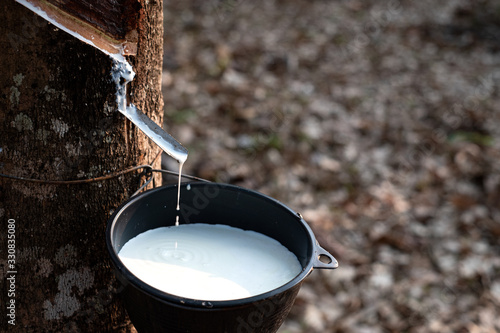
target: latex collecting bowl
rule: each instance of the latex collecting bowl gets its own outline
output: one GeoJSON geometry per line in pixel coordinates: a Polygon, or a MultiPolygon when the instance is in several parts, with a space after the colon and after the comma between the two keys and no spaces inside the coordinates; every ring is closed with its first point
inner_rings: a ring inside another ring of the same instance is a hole
{"type": "Polygon", "coordinates": [[[173,185],[155,188],[134,197],[122,204],[109,219],[106,232],[106,243],[116,275],[122,286],[121,295],[126,309],[133,324],[140,333],[169,332],[169,333],[186,332],[197,333],[276,332],[289,312],[304,279],[315,269],[332,269],[338,266],[336,259],[319,245],[311,229],[301,216],[277,200],[258,192],[227,184],[200,182],[181,185],[181,206],[180,223],[194,223],[221,224],[261,233],[278,241],[296,256],[302,268],[299,274],[282,286],[255,296],[233,300],[211,301],[181,297],[161,291],[145,283],[130,272],[118,257],[119,251],[128,240],[150,229],[174,225],[176,216],[177,185],[173,185]]]}

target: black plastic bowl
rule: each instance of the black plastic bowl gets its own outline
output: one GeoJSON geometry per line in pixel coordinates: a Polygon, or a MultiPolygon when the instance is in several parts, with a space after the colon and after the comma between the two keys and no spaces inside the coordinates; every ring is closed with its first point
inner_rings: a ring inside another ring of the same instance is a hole
{"type": "Polygon", "coordinates": [[[173,185],[152,189],[130,199],[117,209],[108,222],[106,233],[107,247],[118,278],[122,285],[121,294],[129,316],[136,329],[141,333],[167,332],[218,333],[276,332],[292,307],[295,298],[304,279],[315,268],[333,269],[338,266],[336,259],[330,254],[319,246],[310,228],[301,216],[278,201],[260,193],[232,185],[213,183],[190,183],[181,185],[181,204],[180,223],[194,223],[221,224],[262,233],[278,241],[296,255],[303,269],[297,276],[281,287],[259,295],[242,299],[222,301],[210,301],[185,298],[163,292],[143,282],[130,272],[120,260],[117,253],[126,242],[141,233],[154,228],[174,225],[176,214],[177,186],[173,185]]]}

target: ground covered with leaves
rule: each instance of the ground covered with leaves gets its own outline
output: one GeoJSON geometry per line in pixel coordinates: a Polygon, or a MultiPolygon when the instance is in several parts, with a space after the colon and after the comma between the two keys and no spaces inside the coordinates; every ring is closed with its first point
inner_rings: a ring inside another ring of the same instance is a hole
{"type": "MultiPolygon", "coordinates": [[[[211,180],[244,186],[277,198],[303,215],[315,232],[320,243],[338,259],[341,266],[335,270],[316,270],[306,279],[291,312],[279,333],[311,332],[500,332],[500,142],[500,4],[496,1],[356,1],[292,0],[286,1],[192,0],[165,2],[165,44],[163,81],[166,129],[190,150],[184,172],[211,180]]],[[[163,166],[176,171],[177,165],[167,158],[163,166]]]]}

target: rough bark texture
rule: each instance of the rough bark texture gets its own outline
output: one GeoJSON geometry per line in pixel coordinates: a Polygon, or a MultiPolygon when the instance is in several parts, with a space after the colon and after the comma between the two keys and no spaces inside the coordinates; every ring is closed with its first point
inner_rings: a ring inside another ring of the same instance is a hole
{"type": "MultiPolygon", "coordinates": [[[[87,179],[114,173],[132,166],[154,162],[159,167],[159,149],[116,110],[115,88],[110,76],[112,62],[107,55],[57,29],[14,1],[0,2],[0,174],[47,180],[87,179]]],[[[19,181],[0,177],[0,331],[19,332],[125,332],[133,330],[116,295],[116,287],[105,244],[105,226],[110,213],[139,187],[143,178],[138,171],[117,178],[80,185],[51,185],[19,181]],[[15,268],[9,267],[7,260],[7,221],[15,221],[15,268]],[[15,300],[15,326],[7,324],[6,306],[15,300]],[[15,270],[15,296],[9,297],[10,281],[11,270],[15,270]]],[[[161,73],[162,55],[162,1],[140,1],[138,54],[131,61],[137,74],[131,86],[131,101],[158,123],[162,123],[161,73]]]]}

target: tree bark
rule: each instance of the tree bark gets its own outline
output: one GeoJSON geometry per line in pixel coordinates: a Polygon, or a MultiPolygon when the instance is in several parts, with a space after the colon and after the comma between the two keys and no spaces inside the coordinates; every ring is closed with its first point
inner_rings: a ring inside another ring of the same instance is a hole
{"type": "MultiPolygon", "coordinates": [[[[63,180],[88,179],[116,173],[133,166],[154,163],[154,167],[160,166],[159,149],[118,111],[116,105],[116,88],[111,78],[112,61],[107,55],[60,30],[12,0],[0,1],[0,174],[43,180],[63,180]]],[[[137,190],[144,179],[139,170],[110,179],[82,184],[60,185],[28,182],[0,177],[0,331],[19,332],[126,332],[134,331],[116,294],[117,288],[106,250],[105,229],[107,220],[114,209],[137,190]],[[15,301],[15,321],[11,321],[11,309],[6,308],[15,301]],[[8,261],[9,255],[15,253],[14,262],[8,261]]],[[[162,1],[140,0],[138,28],[139,37],[137,55],[130,60],[137,74],[129,89],[132,102],[157,123],[162,124],[163,103],[161,93],[162,41],[163,36],[162,1]]]]}

